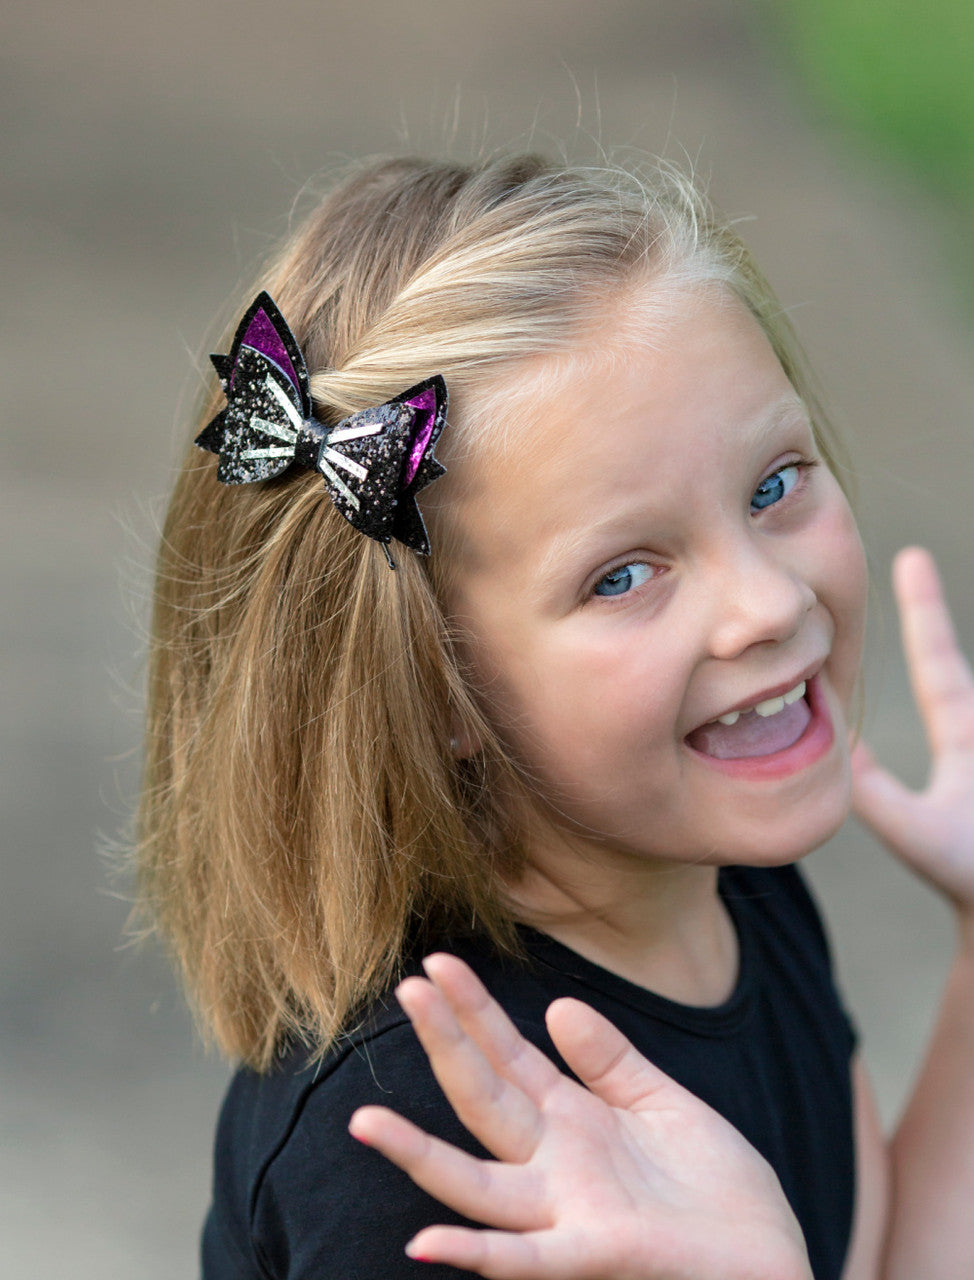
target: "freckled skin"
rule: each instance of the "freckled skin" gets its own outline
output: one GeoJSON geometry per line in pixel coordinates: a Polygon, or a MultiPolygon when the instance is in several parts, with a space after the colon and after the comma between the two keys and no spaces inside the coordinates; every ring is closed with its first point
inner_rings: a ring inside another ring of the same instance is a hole
{"type": "MultiPolygon", "coordinates": [[[[760,327],[739,303],[715,292],[681,308],[653,344],[616,335],[615,358],[553,373],[551,356],[519,370],[507,391],[522,405],[516,464],[489,443],[451,468],[442,496],[462,495],[448,514],[462,545],[449,604],[466,633],[465,645],[492,716],[547,798],[535,804],[529,841],[538,857],[583,832],[587,859],[614,861],[776,864],[800,857],[833,834],[848,811],[850,781],[846,719],[860,660],[866,580],[863,552],[847,501],[825,464],[799,469],[797,482],[777,501],[752,511],[754,492],[774,471],[819,457],[807,417],[760,327]],[[795,683],[813,667],[834,727],[834,743],[820,760],[781,779],[726,777],[687,747],[685,736],[703,723],[780,685],[795,683]],[[633,572],[631,590],[605,598],[593,593],[598,581],[627,563],[650,566],[633,572]],[[532,383],[544,390],[532,401],[532,383]]],[[[600,350],[613,344],[612,332],[600,334],[600,350]]]]}

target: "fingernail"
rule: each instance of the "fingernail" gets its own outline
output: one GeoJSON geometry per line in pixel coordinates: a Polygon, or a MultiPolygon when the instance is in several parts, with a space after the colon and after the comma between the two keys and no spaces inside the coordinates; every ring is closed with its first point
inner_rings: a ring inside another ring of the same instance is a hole
{"type": "Polygon", "coordinates": [[[411,1259],[425,1263],[429,1263],[434,1260],[417,1251],[412,1240],[405,1247],[405,1252],[411,1259]]]}

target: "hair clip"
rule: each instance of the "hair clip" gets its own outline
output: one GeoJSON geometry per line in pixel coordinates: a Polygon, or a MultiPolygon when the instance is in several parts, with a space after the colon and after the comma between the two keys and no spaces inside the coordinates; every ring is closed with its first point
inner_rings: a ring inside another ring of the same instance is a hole
{"type": "Polygon", "coordinates": [[[395,567],[387,546],[392,537],[425,556],[431,551],[427,531],[414,496],[446,471],[434,456],[434,447],[445,423],[448,397],[445,381],[437,374],[383,404],[357,412],[330,429],[314,418],[308,371],[299,346],[270,295],[262,291],[252,303],[237,328],[229,355],[211,355],[228,403],[195,439],[197,446],[219,455],[217,479],[226,485],[270,480],[295,463],[319,472],[337,510],[356,529],[382,544],[391,568],[395,567]]]}

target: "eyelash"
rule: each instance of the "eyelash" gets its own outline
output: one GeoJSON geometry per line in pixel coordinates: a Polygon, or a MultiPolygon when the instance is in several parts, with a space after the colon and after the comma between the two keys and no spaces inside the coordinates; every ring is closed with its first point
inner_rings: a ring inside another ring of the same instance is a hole
{"type": "MultiPolygon", "coordinates": [[[[760,487],[780,474],[793,468],[798,471],[798,476],[792,488],[775,502],[750,513],[755,515],[780,505],[793,495],[802,491],[806,477],[811,470],[820,464],[815,459],[799,458],[777,467],[766,475],[755,488],[752,499],[760,487]]],[[[606,571],[595,583],[591,592],[592,597],[603,599],[624,599],[634,594],[645,583],[640,583],[616,595],[599,595],[597,588],[612,577],[631,567],[638,567],[650,569],[650,576],[646,581],[653,581],[661,572],[660,568],[639,560],[624,561],[624,562],[606,571]]]]}

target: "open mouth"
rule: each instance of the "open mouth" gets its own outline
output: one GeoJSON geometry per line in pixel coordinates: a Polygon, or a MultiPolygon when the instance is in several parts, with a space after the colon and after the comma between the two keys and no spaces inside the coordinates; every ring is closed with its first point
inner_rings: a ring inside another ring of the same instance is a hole
{"type": "Polygon", "coordinates": [[[806,682],[802,681],[785,693],[759,703],[753,707],[728,713],[692,731],[685,739],[688,745],[701,754],[721,760],[732,760],[770,756],[789,748],[801,739],[813,718],[806,682]]]}

